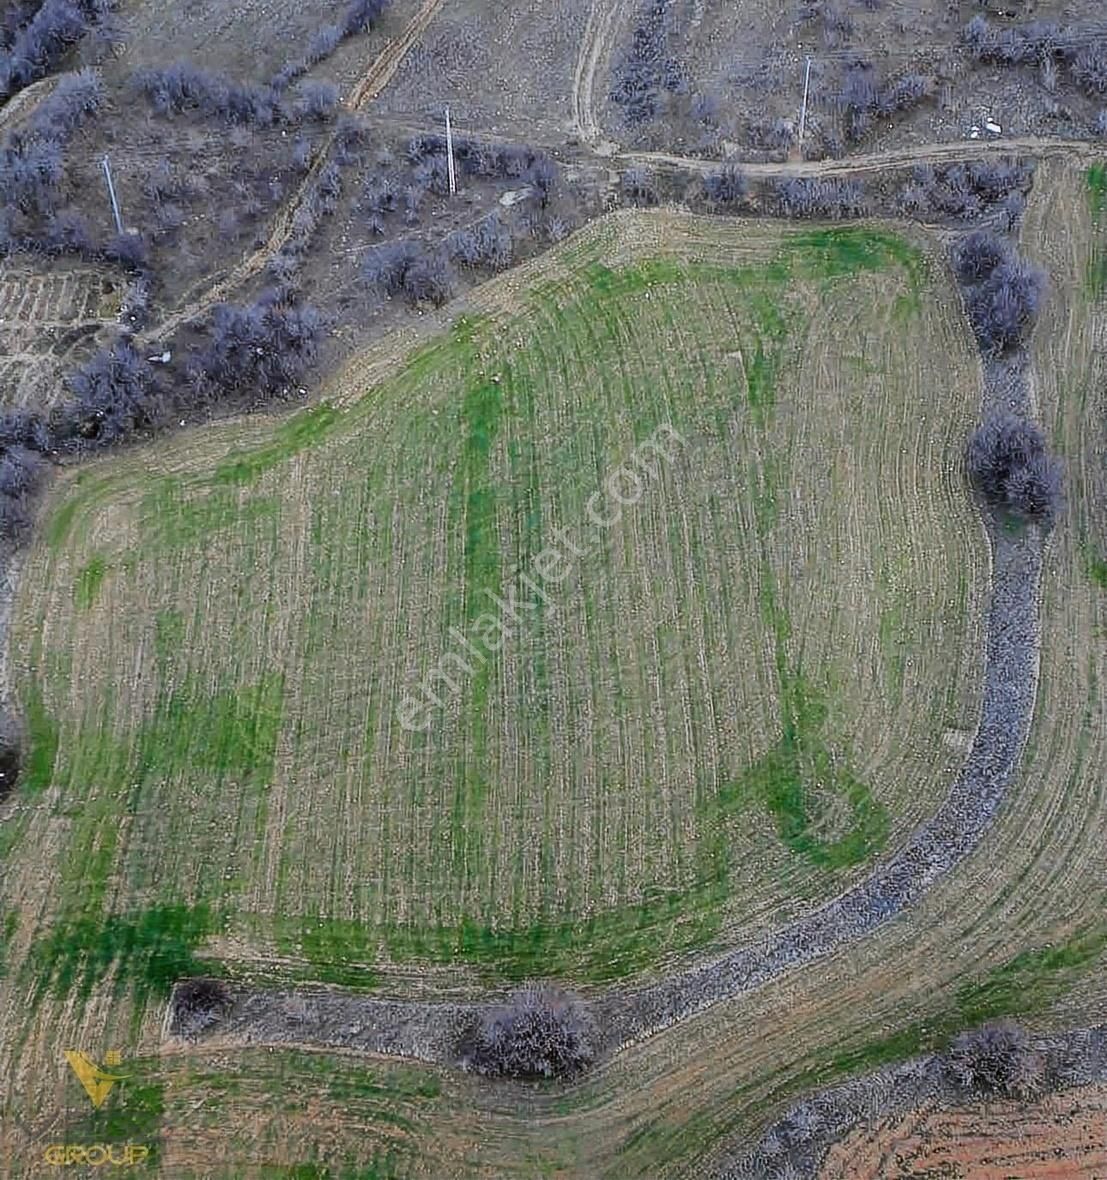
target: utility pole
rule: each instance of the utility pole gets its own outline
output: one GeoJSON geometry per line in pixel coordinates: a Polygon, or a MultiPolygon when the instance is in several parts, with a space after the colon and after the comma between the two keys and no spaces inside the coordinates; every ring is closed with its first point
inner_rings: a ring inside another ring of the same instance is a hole
{"type": "Polygon", "coordinates": [[[812,60],[811,55],[807,55],[806,60],[804,87],[798,141],[798,150],[802,161],[803,146],[805,131],[812,60]]]}
{"type": "Polygon", "coordinates": [[[125,232],[114,187],[108,156],[105,155],[102,159],[102,166],[111,203],[117,233],[122,236],[125,232]]]}
{"type": "Polygon", "coordinates": [[[445,118],[448,176],[448,182],[450,195],[456,195],[457,188],[451,123],[449,105],[445,109],[445,118]]]}

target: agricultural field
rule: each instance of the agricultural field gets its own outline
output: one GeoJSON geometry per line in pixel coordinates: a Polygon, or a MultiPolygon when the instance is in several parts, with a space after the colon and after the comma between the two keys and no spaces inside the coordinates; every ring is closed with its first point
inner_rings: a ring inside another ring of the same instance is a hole
{"type": "Polygon", "coordinates": [[[488,286],[412,354],[371,352],[340,375],[320,405],[272,425],[245,422],[87,466],[58,481],[21,575],[8,674],[28,720],[30,747],[3,869],[12,1041],[26,1048],[104,1019],[150,1051],[166,984],[195,965],[272,982],[303,979],[426,994],[543,973],[587,987],[656,971],[675,956],[777,923],[844,888],[934,809],[962,755],[975,709],[980,660],[973,643],[988,567],[984,537],[951,455],[974,420],[978,363],[929,241],[875,225],[808,231],[649,212],[603,220],[559,251],[488,286]],[[521,618],[494,659],[476,659],[405,729],[405,702],[498,598],[521,618]],[[534,559],[559,546],[565,576],[536,582],[534,559]],[[845,314],[858,326],[849,352],[827,347],[845,314]],[[638,493],[608,479],[641,463],[638,493]]]}
{"type": "Polygon", "coordinates": [[[1107,1124],[1107,1098],[1102,1087],[1089,1087],[1029,1105],[1016,1102],[946,1112],[934,1110],[856,1133],[828,1152],[821,1180],[835,1180],[844,1174],[862,1180],[919,1180],[924,1177],[944,1174],[968,1176],[975,1180],[1002,1180],[1013,1175],[1029,1180],[1081,1180],[1107,1172],[1107,1148],[1102,1131],[1107,1124]]]}
{"type": "Polygon", "coordinates": [[[0,388],[8,405],[51,407],[63,392],[61,375],[71,364],[71,355],[105,323],[114,320],[120,304],[119,288],[90,268],[73,268],[66,271],[33,266],[7,269],[0,277],[0,388]]]}
{"type": "Polygon", "coordinates": [[[119,1174],[117,1151],[133,1175],[299,1180],[844,1180],[945,1175],[997,1180],[1107,1176],[1107,715],[1107,160],[1107,38],[1091,0],[808,0],[786,9],[757,0],[567,0],[541,7],[462,0],[243,0],[19,0],[0,15],[0,1176],[119,1174]]]}

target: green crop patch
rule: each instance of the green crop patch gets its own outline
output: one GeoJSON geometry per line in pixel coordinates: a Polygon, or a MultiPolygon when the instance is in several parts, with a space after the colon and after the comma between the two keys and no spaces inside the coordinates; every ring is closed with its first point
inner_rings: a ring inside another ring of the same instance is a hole
{"type": "Polygon", "coordinates": [[[139,997],[163,994],[174,975],[202,969],[274,981],[389,987],[416,963],[468,963],[480,979],[621,980],[833,896],[850,876],[903,839],[944,795],[958,756],[940,744],[945,731],[971,729],[978,692],[971,645],[988,569],[972,502],[948,475],[975,415],[975,359],[955,303],[936,292],[917,246],[874,226],[813,230],[685,219],[680,232],[643,248],[628,219],[576,239],[532,290],[510,288],[511,308],[462,318],[357,399],[349,391],[275,424],[210,426],[210,450],[182,436],[106,461],[63,487],[27,560],[13,617],[11,670],[28,737],[23,791],[58,816],[52,908],[25,962],[41,996],[86,995],[111,980],[139,997]],[[199,962],[209,934],[259,951],[244,961],[199,962]],[[888,313],[897,299],[913,301],[910,333],[888,313]]]}

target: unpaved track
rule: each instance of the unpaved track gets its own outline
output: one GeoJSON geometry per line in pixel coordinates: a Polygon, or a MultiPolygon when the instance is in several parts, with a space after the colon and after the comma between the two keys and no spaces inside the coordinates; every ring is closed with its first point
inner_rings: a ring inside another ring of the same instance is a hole
{"type": "MultiPolygon", "coordinates": [[[[997,141],[961,141],[861,155],[842,160],[769,163],[744,163],[736,165],[747,175],[762,177],[824,176],[829,177],[868,174],[920,164],[939,164],[1021,154],[1041,157],[1058,156],[1096,160],[1102,154],[1095,145],[1084,141],[1024,137],[997,141]]],[[[206,292],[137,337],[144,345],[159,341],[233,294],[234,290],[259,273],[289,237],[295,213],[326,162],[333,136],[323,142],[307,175],[277,219],[266,242],[206,292]]],[[[627,153],[605,158],[602,152],[589,148],[579,153],[565,153],[616,165],[640,164],[669,167],[704,175],[721,167],[720,161],[707,161],[663,153],[627,153]]],[[[363,101],[368,103],[380,89],[368,91],[363,101]]],[[[384,54],[395,54],[399,41],[384,54]]]]}
{"type": "MultiPolygon", "coordinates": [[[[1102,158],[1103,149],[1092,142],[1027,136],[985,141],[973,140],[952,141],[853,156],[843,159],[757,163],[735,162],[735,166],[749,176],[838,176],[869,173],[921,164],[937,164],[1022,154],[1041,157],[1058,156],[1096,160],[1102,158]]],[[[705,174],[719,169],[724,163],[716,160],[704,160],[658,152],[620,153],[616,158],[621,162],[668,166],[705,174]]]]}
{"type": "Polygon", "coordinates": [[[375,99],[392,79],[408,53],[421,38],[443,5],[444,0],[426,0],[402,34],[388,45],[377,58],[362,78],[346,101],[346,106],[352,110],[361,110],[367,102],[375,99]]]}
{"type": "Polygon", "coordinates": [[[582,142],[594,150],[602,141],[602,131],[596,116],[595,83],[600,64],[609,56],[614,31],[618,26],[618,19],[628,6],[625,0],[593,0],[573,81],[572,102],[574,117],[582,142]]]}

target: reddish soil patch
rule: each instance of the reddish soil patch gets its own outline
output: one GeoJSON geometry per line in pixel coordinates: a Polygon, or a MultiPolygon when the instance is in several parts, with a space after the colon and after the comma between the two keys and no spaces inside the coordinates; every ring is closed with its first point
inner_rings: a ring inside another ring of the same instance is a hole
{"type": "Polygon", "coordinates": [[[1032,1104],[997,1102],[949,1110],[924,1110],[874,1126],[862,1127],[831,1149],[821,1171],[819,1180],[918,1180],[936,1177],[964,1180],[1107,1180],[1107,1086],[1079,1089],[1032,1104]]]}

